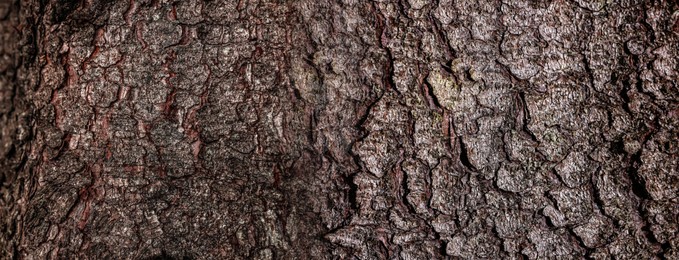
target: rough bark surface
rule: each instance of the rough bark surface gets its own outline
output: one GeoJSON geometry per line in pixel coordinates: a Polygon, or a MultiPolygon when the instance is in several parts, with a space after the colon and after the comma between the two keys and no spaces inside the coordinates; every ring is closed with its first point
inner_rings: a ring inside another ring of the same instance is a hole
{"type": "Polygon", "coordinates": [[[131,0],[127,1],[73,0],[0,0],[0,221],[0,256],[4,259],[140,259],[151,258],[208,259],[428,259],[464,258],[595,259],[679,259],[679,8],[676,1],[605,0],[475,0],[463,1],[441,0],[296,0],[131,0]]]}

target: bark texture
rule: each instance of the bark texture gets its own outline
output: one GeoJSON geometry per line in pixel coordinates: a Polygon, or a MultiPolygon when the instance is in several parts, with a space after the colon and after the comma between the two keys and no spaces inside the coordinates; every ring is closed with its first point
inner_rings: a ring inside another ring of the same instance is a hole
{"type": "Polygon", "coordinates": [[[4,259],[144,259],[155,258],[198,259],[526,259],[679,259],[679,7],[676,1],[605,0],[379,0],[371,1],[349,0],[118,0],[0,0],[0,232],[0,256],[4,259]]]}

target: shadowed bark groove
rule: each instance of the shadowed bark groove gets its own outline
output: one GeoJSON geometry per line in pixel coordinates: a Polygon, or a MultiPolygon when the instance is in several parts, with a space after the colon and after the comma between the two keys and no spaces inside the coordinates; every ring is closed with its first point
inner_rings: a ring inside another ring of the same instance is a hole
{"type": "Polygon", "coordinates": [[[676,1],[598,1],[304,0],[296,1],[276,0],[138,0],[112,1],[0,0],[0,255],[2,259],[432,259],[679,258],[679,7],[676,1]]]}

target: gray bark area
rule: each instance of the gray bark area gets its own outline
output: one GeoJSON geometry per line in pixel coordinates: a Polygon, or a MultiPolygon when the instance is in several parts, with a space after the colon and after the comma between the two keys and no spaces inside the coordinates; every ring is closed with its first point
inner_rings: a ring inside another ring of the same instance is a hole
{"type": "Polygon", "coordinates": [[[679,49],[679,8],[676,1],[492,0],[485,1],[417,0],[343,1],[317,0],[153,0],[106,1],[0,0],[0,220],[0,257],[4,259],[143,259],[147,258],[204,259],[527,259],[679,259],[679,49]]]}

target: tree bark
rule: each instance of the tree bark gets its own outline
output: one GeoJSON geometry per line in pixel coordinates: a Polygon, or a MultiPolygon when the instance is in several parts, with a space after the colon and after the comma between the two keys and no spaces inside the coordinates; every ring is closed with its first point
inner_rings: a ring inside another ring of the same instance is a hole
{"type": "Polygon", "coordinates": [[[679,259],[679,6],[676,1],[418,0],[296,0],[131,0],[127,1],[73,0],[0,0],[0,220],[0,255],[4,259],[161,259],[447,259],[451,258],[534,259],[626,259],[679,259]]]}

